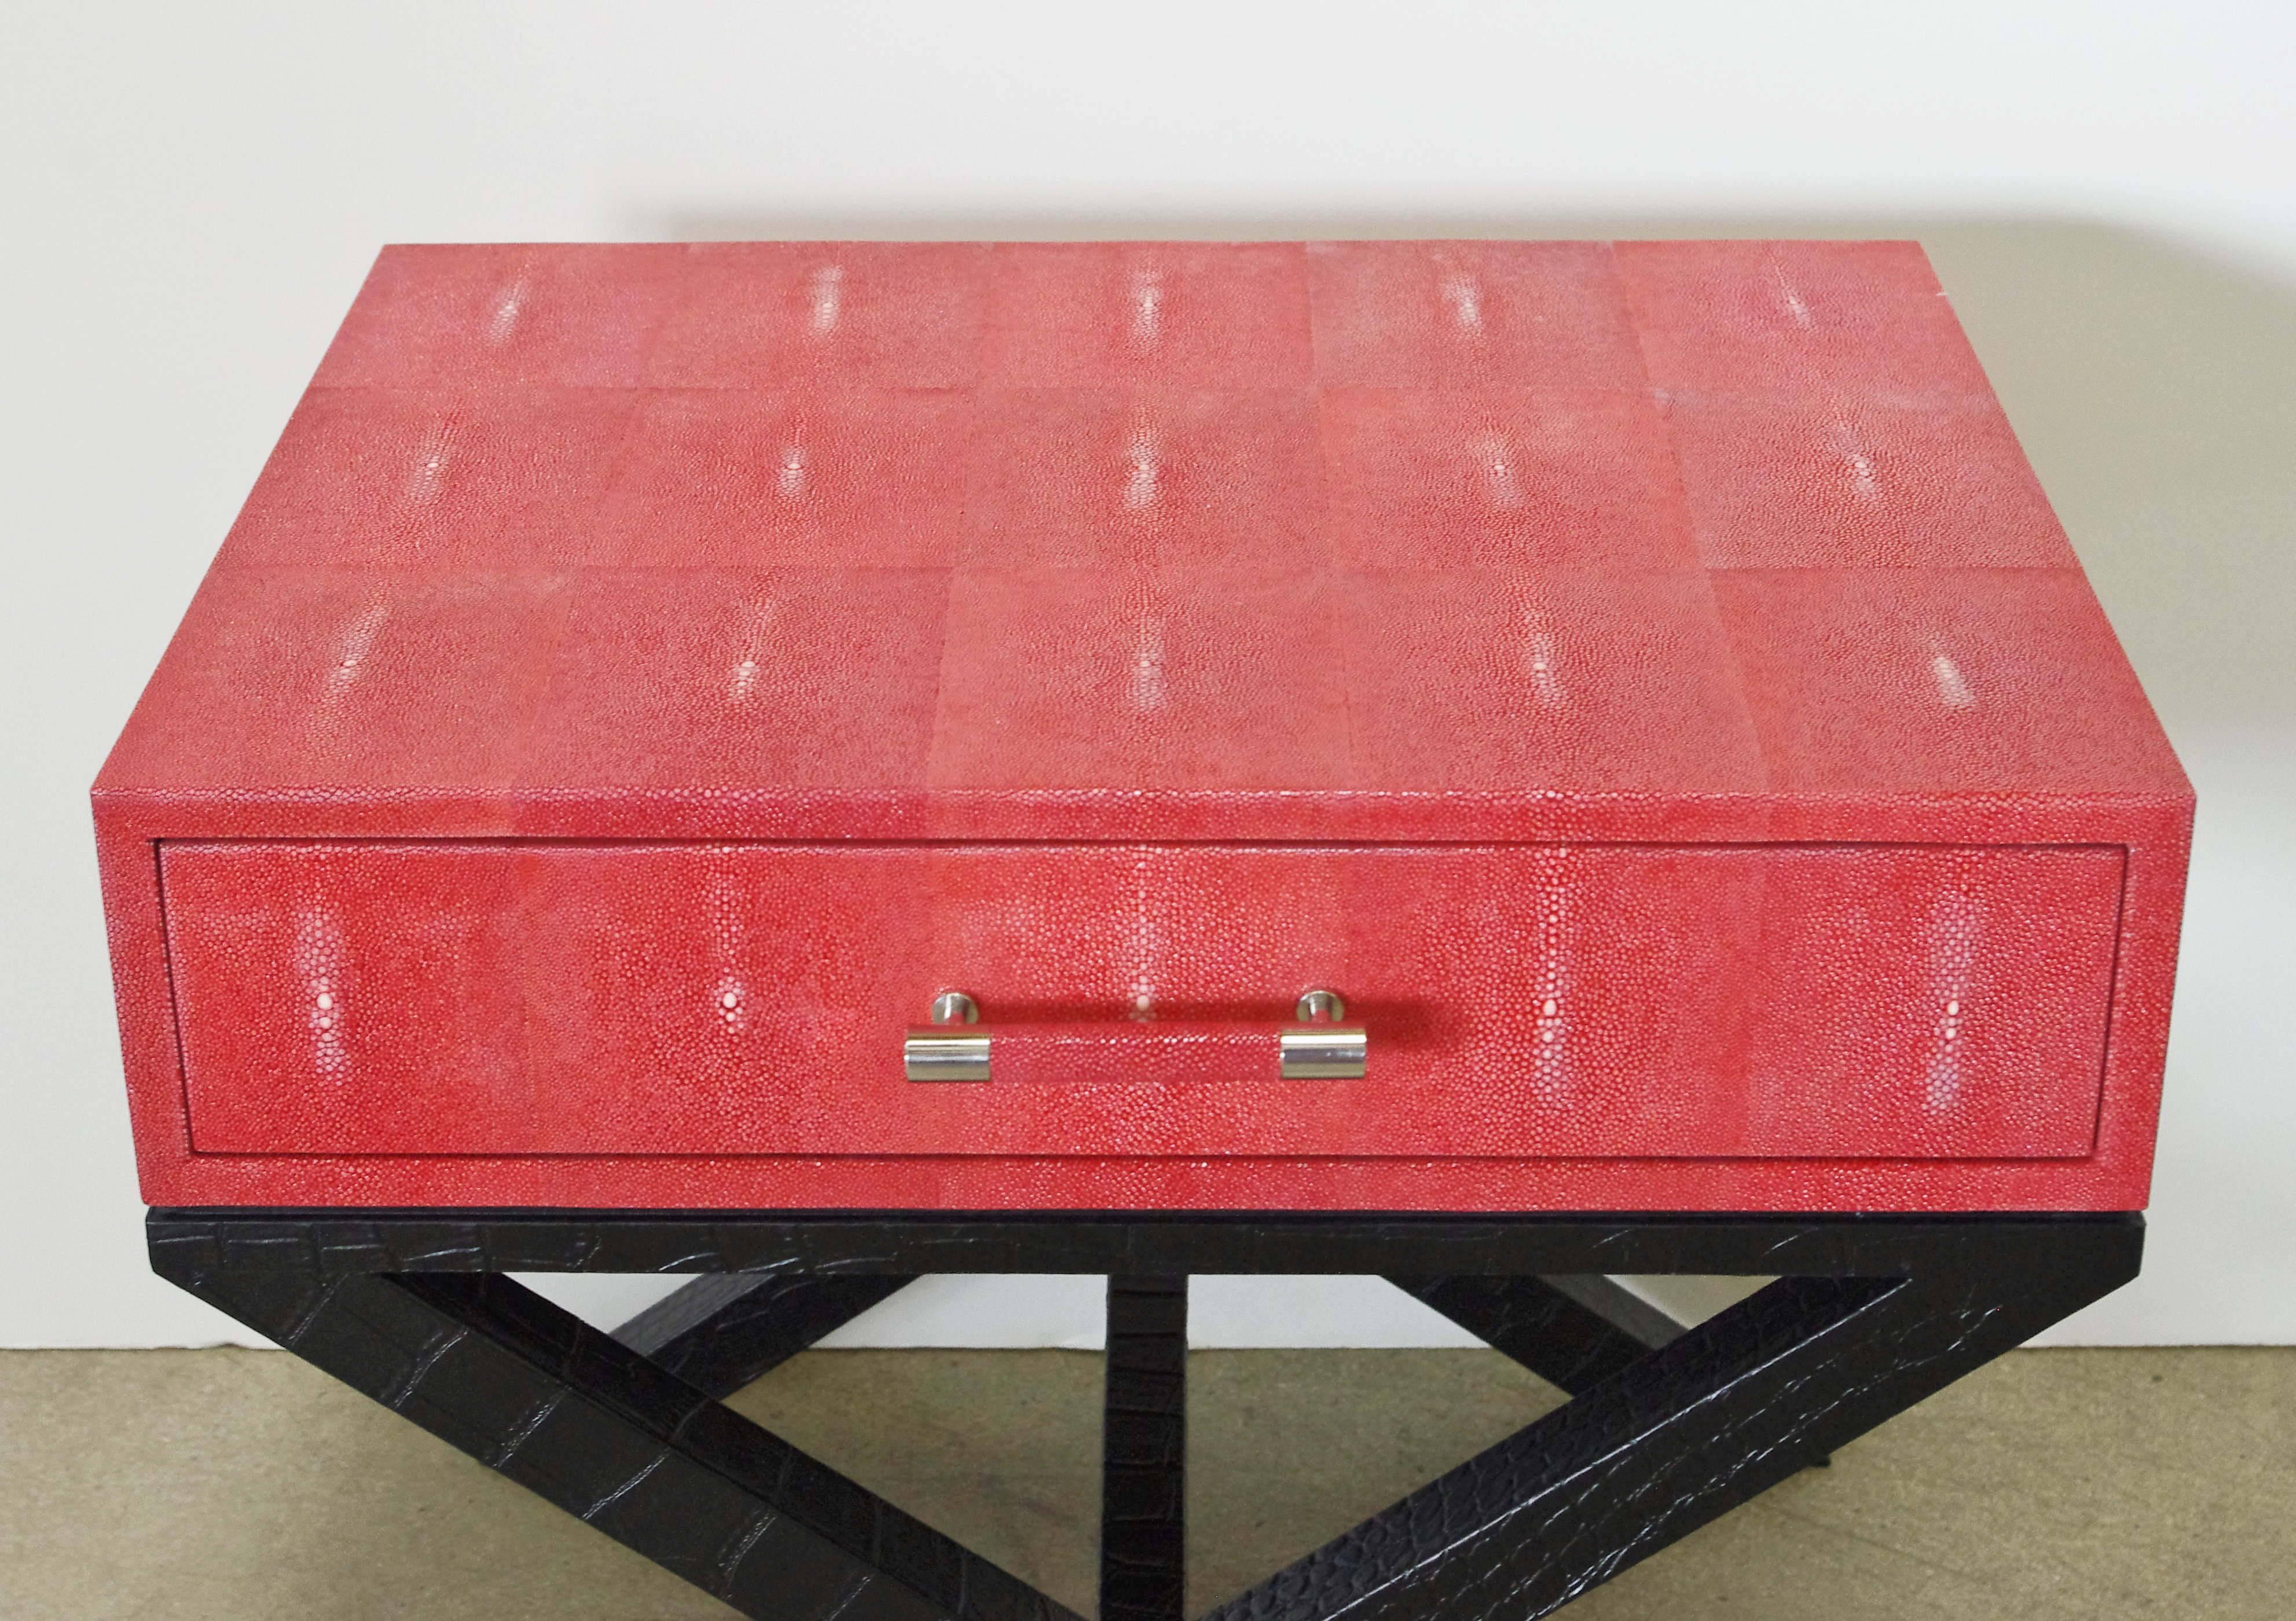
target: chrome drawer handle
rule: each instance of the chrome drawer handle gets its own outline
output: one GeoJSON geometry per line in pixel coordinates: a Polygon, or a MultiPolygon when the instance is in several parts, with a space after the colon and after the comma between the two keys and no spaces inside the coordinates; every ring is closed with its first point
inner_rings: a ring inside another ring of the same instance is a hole
{"type": "MultiPolygon", "coordinates": [[[[1192,1076],[1204,1067],[1272,1045],[1277,1076],[1285,1079],[1362,1079],[1367,1068],[1367,1031],[1361,1026],[1344,1026],[1345,1002],[1334,992],[1315,988],[1299,998],[1296,1025],[1278,1028],[1268,1044],[1267,1027],[1188,1021],[1117,1024],[1102,1029],[1077,1025],[1012,1025],[991,1030],[969,1028],[980,1020],[979,1004],[963,992],[944,992],[932,1002],[930,1025],[907,1030],[904,1050],[906,1075],[911,1082],[985,1082],[992,1079],[992,1053],[996,1038],[1026,1077],[1051,1069],[1071,1075],[1099,1044],[1151,1063],[1169,1060],[1192,1076]]],[[[1117,1073],[1090,1078],[1126,1079],[1117,1073]]]]}
{"type": "Polygon", "coordinates": [[[1340,1024],[1346,1015],[1345,1001],[1336,991],[1311,989],[1301,995],[1294,1011],[1298,1024],[1279,1033],[1279,1074],[1285,1079],[1362,1078],[1366,1071],[1368,1038],[1365,1027],[1340,1024]]]}
{"type": "Polygon", "coordinates": [[[991,1078],[991,1036],[985,1031],[972,1034],[955,1027],[977,1024],[980,1011],[972,998],[962,992],[946,991],[936,996],[930,1008],[931,1027],[908,1030],[904,1046],[906,1078],[913,1082],[986,1082],[991,1078]]]}

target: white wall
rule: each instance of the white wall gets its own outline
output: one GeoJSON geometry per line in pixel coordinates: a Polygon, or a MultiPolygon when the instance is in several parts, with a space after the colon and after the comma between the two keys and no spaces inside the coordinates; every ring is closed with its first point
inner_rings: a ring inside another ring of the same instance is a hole
{"type": "MultiPolygon", "coordinates": [[[[144,1273],[84,791],[379,243],[389,241],[800,235],[1817,233],[1923,237],[2199,787],[2202,800],[2148,1273],[2068,1330],[2095,1340],[2296,1340],[2287,1234],[2296,1231],[2296,697],[2289,622],[2296,603],[2296,23],[2284,5],[1983,4],[954,4],[901,5],[13,5],[0,35],[0,1344],[152,1344],[226,1338],[229,1325],[144,1273]]],[[[1291,1292],[1207,1285],[1198,1298],[1200,1338],[1396,1340],[1439,1330],[1365,1283],[1291,1292]]],[[[887,1336],[1088,1338],[1090,1289],[941,1281],[867,1328],[887,1336]]]]}

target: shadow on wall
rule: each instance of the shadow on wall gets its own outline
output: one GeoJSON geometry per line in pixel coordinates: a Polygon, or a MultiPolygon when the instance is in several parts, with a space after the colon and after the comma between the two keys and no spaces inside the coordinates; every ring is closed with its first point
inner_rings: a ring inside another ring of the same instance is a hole
{"type": "Polygon", "coordinates": [[[1639,238],[1679,236],[1910,237],[1923,242],[2169,733],[2296,725],[2296,660],[2288,656],[2290,611],[2296,604],[2296,265],[2284,281],[2131,229],[2072,220],[1975,220],[1915,216],[1823,217],[1170,216],[1094,214],[854,216],[725,212],[661,215],[631,210],[627,234],[675,240],[1254,238],[1445,236],[1639,238]]]}

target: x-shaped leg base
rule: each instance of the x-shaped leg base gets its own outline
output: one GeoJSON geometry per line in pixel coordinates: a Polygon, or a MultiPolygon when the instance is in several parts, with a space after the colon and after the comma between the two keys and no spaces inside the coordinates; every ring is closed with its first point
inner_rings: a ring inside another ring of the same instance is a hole
{"type": "Polygon", "coordinates": [[[1923,1218],[813,1216],[155,1211],[149,1224],[153,1266],[166,1277],[750,1616],[777,1621],[1018,1621],[1073,1613],[721,1404],[720,1398],[926,1272],[1095,1273],[1110,1278],[1101,1598],[1103,1621],[1178,1621],[1183,1613],[1186,1279],[1196,1273],[1382,1274],[1570,1394],[1571,1401],[1210,1613],[1220,1621],[1543,1616],[2136,1275],[2143,1225],[2136,1216],[1923,1218]],[[699,1280],[611,1335],[592,1328],[501,1273],[558,1271],[698,1273],[699,1280]],[[1776,1274],[1779,1281],[1694,1329],[1672,1322],[1605,1275],[1668,1272],[1776,1274]]]}

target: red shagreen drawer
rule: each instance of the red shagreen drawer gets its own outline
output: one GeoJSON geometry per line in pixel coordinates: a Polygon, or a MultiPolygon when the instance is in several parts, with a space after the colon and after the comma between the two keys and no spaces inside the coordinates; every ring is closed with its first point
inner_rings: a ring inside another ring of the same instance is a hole
{"type": "Polygon", "coordinates": [[[195,1147],[205,1152],[319,1154],[796,1154],[2080,1157],[2094,1142],[2123,859],[2112,848],[1572,846],[1477,847],[431,844],[171,843],[162,856],[168,937],[195,1147]],[[900,1036],[941,987],[970,991],[994,1021],[1283,1020],[1305,986],[1343,986],[1371,1040],[1363,1080],[1280,1080],[1259,1048],[1218,1049],[1179,1079],[1147,1079],[1086,1040],[1080,1068],[981,1085],[914,1085],[902,1076],[900,1036]]]}
{"type": "Polygon", "coordinates": [[[389,248],[377,260],[94,786],[97,839],[142,1190],[155,1205],[727,1208],[1957,1211],[2139,1208],[2148,1195],[2193,812],[2192,791],[1924,255],[1912,242],[1485,242],[521,244],[389,248]],[[903,1036],[947,989],[977,998],[997,1054],[986,1084],[907,1080],[903,1036]],[[1339,992],[1370,1044],[1360,1079],[1283,1079],[1278,1036],[1308,987],[1339,992]]]}

